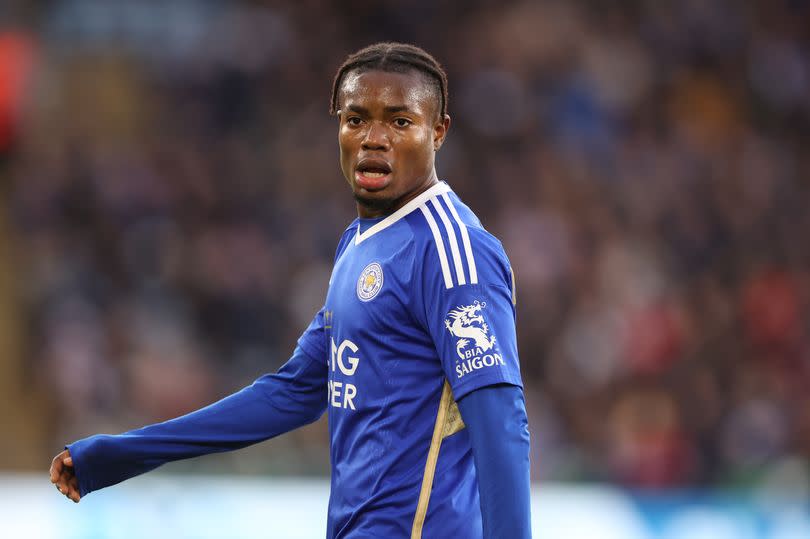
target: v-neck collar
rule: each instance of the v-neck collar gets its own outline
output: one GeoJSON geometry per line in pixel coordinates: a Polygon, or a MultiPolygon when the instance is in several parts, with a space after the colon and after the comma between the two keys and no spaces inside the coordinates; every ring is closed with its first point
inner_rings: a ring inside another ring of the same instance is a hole
{"type": "Polygon", "coordinates": [[[426,201],[435,196],[452,191],[446,182],[440,181],[407,203],[399,209],[379,222],[369,227],[366,231],[361,233],[358,224],[358,230],[355,236],[355,245],[359,245],[363,241],[394,224],[426,202],[426,201]]]}

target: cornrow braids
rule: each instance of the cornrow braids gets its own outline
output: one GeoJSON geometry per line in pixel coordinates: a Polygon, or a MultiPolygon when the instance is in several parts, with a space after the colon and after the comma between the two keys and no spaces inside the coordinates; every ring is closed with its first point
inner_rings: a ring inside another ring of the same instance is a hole
{"type": "Polygon", "coordinates": [[[363,71],[374,70],[402,73],[411,70],[419,71],[435,84],[440,98],[440,107],[441,119],[447,114],[448,92],[447,74],[435,58],[424,50],[414,45],[394,42],[380,42],[364,48],[349,56],[337,71],[333,81],[330,105],[330,114],[335,115],[338,109],[338,93],[343,80],[347,73],[357,70],[363,71]]]}

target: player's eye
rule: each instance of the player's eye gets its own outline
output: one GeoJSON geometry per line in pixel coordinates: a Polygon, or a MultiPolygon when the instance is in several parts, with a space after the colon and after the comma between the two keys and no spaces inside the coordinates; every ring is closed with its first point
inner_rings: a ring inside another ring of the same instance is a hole
{"type": "Polygon", "coordinates": [[[357,116],[353,116],[348,118],[347,117],[346,123],[352,126],[357,126],[361,124],[362,122],[361,118],[357,116]]]}
{"type": "Polygon", "coordinates": [[[397,118],[394,120],[394,124],[398,127],[403,128],[408,126],[412,123],[409,119],[403,118],[397,118]]]}

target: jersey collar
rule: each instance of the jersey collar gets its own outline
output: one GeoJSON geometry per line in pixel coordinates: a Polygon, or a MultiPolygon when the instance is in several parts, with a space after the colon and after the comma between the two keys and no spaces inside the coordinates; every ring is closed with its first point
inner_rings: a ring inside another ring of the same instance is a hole
{"type": "Polygon", "coordinates": [[[446,182],[440,181],[407,203],[402,207],[381,221],[370,227],[365,232],[361,233],[358,225],[358,230],[355,236],[355,244],[358,245],[370,237],[394,224],[401,219],[435,196],[451,191],[451,189],[446,182]]]}

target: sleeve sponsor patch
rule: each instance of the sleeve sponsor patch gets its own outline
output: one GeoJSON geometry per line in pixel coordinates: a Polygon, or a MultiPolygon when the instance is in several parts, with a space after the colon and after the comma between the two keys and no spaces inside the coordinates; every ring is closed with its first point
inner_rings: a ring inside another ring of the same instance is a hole
{"type": "Polygon", "coordinates": [[[496,345],[496,337],[490,334],[490,329],[484,318],[482,311],[486,308],[487,304],[475,299],[472,304],[459,306],[449,311],[445,320],[445,327],[456,339],[456,360],[455,371],[458,379],[477,370],[498,365],[504,365],[504,361],[496,345]]]}

